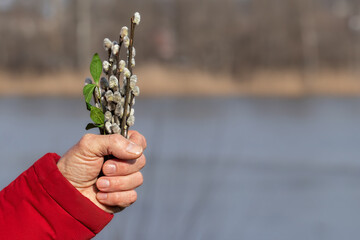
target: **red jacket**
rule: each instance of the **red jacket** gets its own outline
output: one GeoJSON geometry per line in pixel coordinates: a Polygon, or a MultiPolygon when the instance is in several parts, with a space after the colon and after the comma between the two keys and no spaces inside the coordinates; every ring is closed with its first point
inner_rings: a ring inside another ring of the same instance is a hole
{"type": "Polygon", "coordinates": [[[49,239],[74,239],[78,240],[85,239],[89,239],[93,237],[104,228],[107,223],[112,219],[113,215],[102,210],[85,197],[70,184],[63,176],[58,169],[56,163],[61,157],[54,153],[48,153],[40,159],[8,186],[0,192],[0,239],[13,240],[34,239],[38,240],[49,239]]]}

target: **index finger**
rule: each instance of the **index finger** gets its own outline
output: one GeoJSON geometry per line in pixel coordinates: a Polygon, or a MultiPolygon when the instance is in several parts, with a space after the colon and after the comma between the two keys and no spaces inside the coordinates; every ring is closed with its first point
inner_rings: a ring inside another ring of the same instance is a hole
{"type": "Polygon", "coordinates": [[[105,135],[86,134],[82,138],[78,143],[79,148],[86,152],[89,156],[93,155],[99,157],[111,155],[119,159],[136,159],[142,155],[143,149],[141,146],[129,140],[118,134],[105,135]]]}

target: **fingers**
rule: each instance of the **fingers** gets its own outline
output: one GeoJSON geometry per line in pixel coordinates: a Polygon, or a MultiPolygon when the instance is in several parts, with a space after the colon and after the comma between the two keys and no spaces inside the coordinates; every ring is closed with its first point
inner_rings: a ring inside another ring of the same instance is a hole
{"type": "Polygon", "coordinates": [[[129,206],[137,200],[137,194],[134,189],[142,185],[143,181],[143,176],[140,171],[126,176],[113,176],[109,177],[109,176],[102,177],[96,181],[96,185],[99,191],[97,194],[97,199],[99,202],[108,206],[115,206],[123,208],[129,206]]]}
{"type": "Polygon", "coordinates": [[[129,206],[137,200],[137,194],[135,190],[129,190],[131,191],[114,192],[110,193],[98,192],[96,196],[98,201],[103,204],[110,206],[127,207],[129,206]]]}
{"type": "Polygon", "coordinates": [[[97,181],[96,185],[99,190],[103,192],[111,192],[126,191],[134,189],[138,187],[143,184],[143,176],[141,172],[137,172],[130,175],[124,176],[103,177],[97,180],[97,181]]]}
{"type": "Polygon", "coordinates": [[[124,161],[126,160],[119,160],[115,159],[107,160],[104,164],[102,169],[104,174],[107,176],[125,176],[136,172],[140,170],[144,167],[146,163],[146,159],[145,155],[141,155],[138,159],[124,161]]]}
{"type": "MultiPolygon", "coordinates": [[[[126,160],[131,159],[135,159],[141,156],[143,151],[143,147],[129,140],[118,134],[104,135],[87,134],[82,137],[77,146],[82,150],[83,154],[92,155],[99,157],[108,155],[112,155],[119,159],[123,159],[126,160]]],[[[138,135],[135,139],[139,139],[138,135]]]]}
{"type": "Polygon", "coordinates": [[[136,131],[132,130],[129,130],[128,134],[129,136],[129,140],[141,146],[142,146],[143,149],[146,149],[147,145],[147,143],[145,137],[136,131]]]}

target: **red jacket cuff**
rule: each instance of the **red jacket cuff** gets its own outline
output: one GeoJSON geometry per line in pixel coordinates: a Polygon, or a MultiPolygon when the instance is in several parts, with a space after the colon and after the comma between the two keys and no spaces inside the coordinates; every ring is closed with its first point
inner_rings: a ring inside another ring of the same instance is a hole
{"type": "Polygon", "coordinates": [[[55,153],[48,153],[41,158],[33,165],[40,182],[49,195],[51,196],[53,200],[74,218],[80,222],[94,233],[96,234],[99,232],[111,221],[113,214],[108,213],[99,208],[92,202],[84,196],[74,187],[65,178],[58,169],[56,163],[61,157],[55,153]]]}

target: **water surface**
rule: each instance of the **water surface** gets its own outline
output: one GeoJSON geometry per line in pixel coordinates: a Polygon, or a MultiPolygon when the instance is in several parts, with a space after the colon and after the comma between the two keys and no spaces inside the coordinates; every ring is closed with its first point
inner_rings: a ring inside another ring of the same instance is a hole
{"type": "MultiPolygon", "coordinates": [[[[282,99],[266,98],[262,99],[244,98],[221,99],[139,98],[136,104],[136,128],[147,137],[148,143],[147,155],[148,163],[143,172],[146,181],[139,191],[139,199],[135,204],[118,215],[95,239],[171,239],[176,240],[191,239],[222,240],[243,239],[256,240],[353,239],[360,235],[360,99],[316,98],[282,99]]],[[[0,150],[1,154],[0,188],[4,187],[46,152],[56,152],[61,155],[85,133],[84,127],[90,118],[81,99],[37,98],[30,99],[16,98],[1,98],[0,103],[0,150]]]]}

